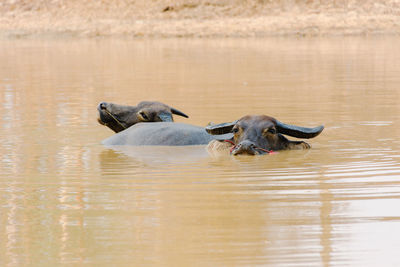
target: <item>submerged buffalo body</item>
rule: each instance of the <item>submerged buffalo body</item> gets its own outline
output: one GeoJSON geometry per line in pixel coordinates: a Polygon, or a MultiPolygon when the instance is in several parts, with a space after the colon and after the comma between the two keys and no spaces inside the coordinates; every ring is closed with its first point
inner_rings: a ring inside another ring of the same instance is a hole
{"type": "Polygon", "coordinates": [[[142,101],[136,106],[121,105],[112,103],[103,102],[99,104],[97,108],[99,113],[98,121],[99,123],[108,127],[112,130],[117,133],[122,131],[137,123],[144,122],[172,122],[173,120],[172,114],[182,116],[188,118],[188,116],[182,112],[163,103],[154,101],[142,101]]]}
{"type": "MultiPolygon", "coordinates": [[[[121,145],[144,146],[158,145],[161,146],[174,146],[197,145],[205,145],[217,138],[217,137],[210,134],[206,132],[205,128],[197,126],[182,123],[166,122],[153,122],[149,123],[139,123],[106,139],[102,143],[105,145],[121,145]]],[[[219,138],[230,138],[233,136],[229,133],[218,137],[219,138]]]]}
{"type": "Polygon", "coordinates": [[[233,155],[238,155],[242,154],[253,155],[265,154],[271,151],[297,149],[309,149],[311,146],[303,141],[290,141],[283,135],[287,135],[299,138],[312,138],[321,133],[324,127],[320,126],[313,128],[309,128],[285,124],[271,117],[262,115],[258,116],[246,116],[234,122],[211,125],[205,128],[181,123],[163,122],[139,123],[103,141],[104,145],[133,145],[137,146],[152,145],[174,146],[191,145],[203,145],[208,144],[208,150],[227,150],[233,155]]]}

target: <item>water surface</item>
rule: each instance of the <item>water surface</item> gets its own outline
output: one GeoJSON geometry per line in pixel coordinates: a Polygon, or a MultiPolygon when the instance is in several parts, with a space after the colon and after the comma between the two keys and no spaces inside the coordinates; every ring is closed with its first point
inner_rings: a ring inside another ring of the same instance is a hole
{"type": "Polygon", "coordinates": [[[58,41],[18,40],[0,41],[0,266],[110,266],[399,266],[400,234],[400,105],[400,38],[372,38],[184,40],[62,40],[58,41]],[[287,123],[305,126],[325,125],[324,133],[309,142],[313,150],[282,152],[267,156],[217,156],[207,154],[202,146],[182,147],[106,148],[99,143],[113,132],[98,124],[96,106],[101,100],[133,105],[142,100],[159,100],[189,114],[189,119],[177,117],[176,121],[199,125],[231,121],[247,114],[267,114],[287,123]]]}

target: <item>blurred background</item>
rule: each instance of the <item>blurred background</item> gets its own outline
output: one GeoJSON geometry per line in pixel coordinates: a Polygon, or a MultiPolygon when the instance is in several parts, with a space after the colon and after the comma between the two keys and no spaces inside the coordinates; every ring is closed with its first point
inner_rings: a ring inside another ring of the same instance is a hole
{"type": "Polygon", "coordinates": [[[72,0],[3,0],[0,4],[0,37],[15,37],[28,36],[33,37],[54,35],[61,36],[102,37],[106,36],[143,37],[253,37],[283,35],[337,35],[400,34],[400,2],[396,0],[303,0],[179,0],[175,1],[167,0],[90,0],[86,1],[72,0]]]}

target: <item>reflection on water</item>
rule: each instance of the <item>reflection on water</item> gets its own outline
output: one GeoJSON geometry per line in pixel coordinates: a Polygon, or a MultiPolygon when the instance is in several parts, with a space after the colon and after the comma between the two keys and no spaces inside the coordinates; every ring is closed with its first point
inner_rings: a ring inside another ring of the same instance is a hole
{"type": "Polygon", "coordinates": [[[400,211],[400,157],[399,126],[400,38],[335,38],[325,39],[192,40],[114,41],[108,40],[86,41],[0,41],[0,56],[0,73],[0,266],[38,265],[42,266],[77,265],[160,266],[247,266],[251,265],[282,266],[398,266],[400,211]],[[173,147],[103,147],[99,142],[113,133],[96,122],[96,106],[101,100],[133,105],[142,100],[158,100],[169,104],[190,115],[190,119],[175,119],[198,125],[232,121],[246,114],[268,114],[284,122],[307,126],[325,124],[326,128],[320,136],[309,141],[314,149],[307,151],[286,151],[259,157],[241,156],[237,157],[208,155],[203,146],[173,147]]]}

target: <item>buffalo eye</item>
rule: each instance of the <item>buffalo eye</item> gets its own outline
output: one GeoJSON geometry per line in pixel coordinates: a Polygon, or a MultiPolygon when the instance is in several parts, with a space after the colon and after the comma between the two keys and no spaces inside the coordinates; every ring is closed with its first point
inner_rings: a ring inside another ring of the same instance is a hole
{"type": "Polygon", "coordinates": [[[273,127],[269,128],[264,130],[265,135],[267,133],[272,134],[276,134],[276,129],[273,127]]]}
{"type": "Polygon", "coordinates": [[[141,111],[140,110],[139,115],[143,120],[148,121],[149,119],[147,115],[146,116],[145,112],[141,111]]]}

